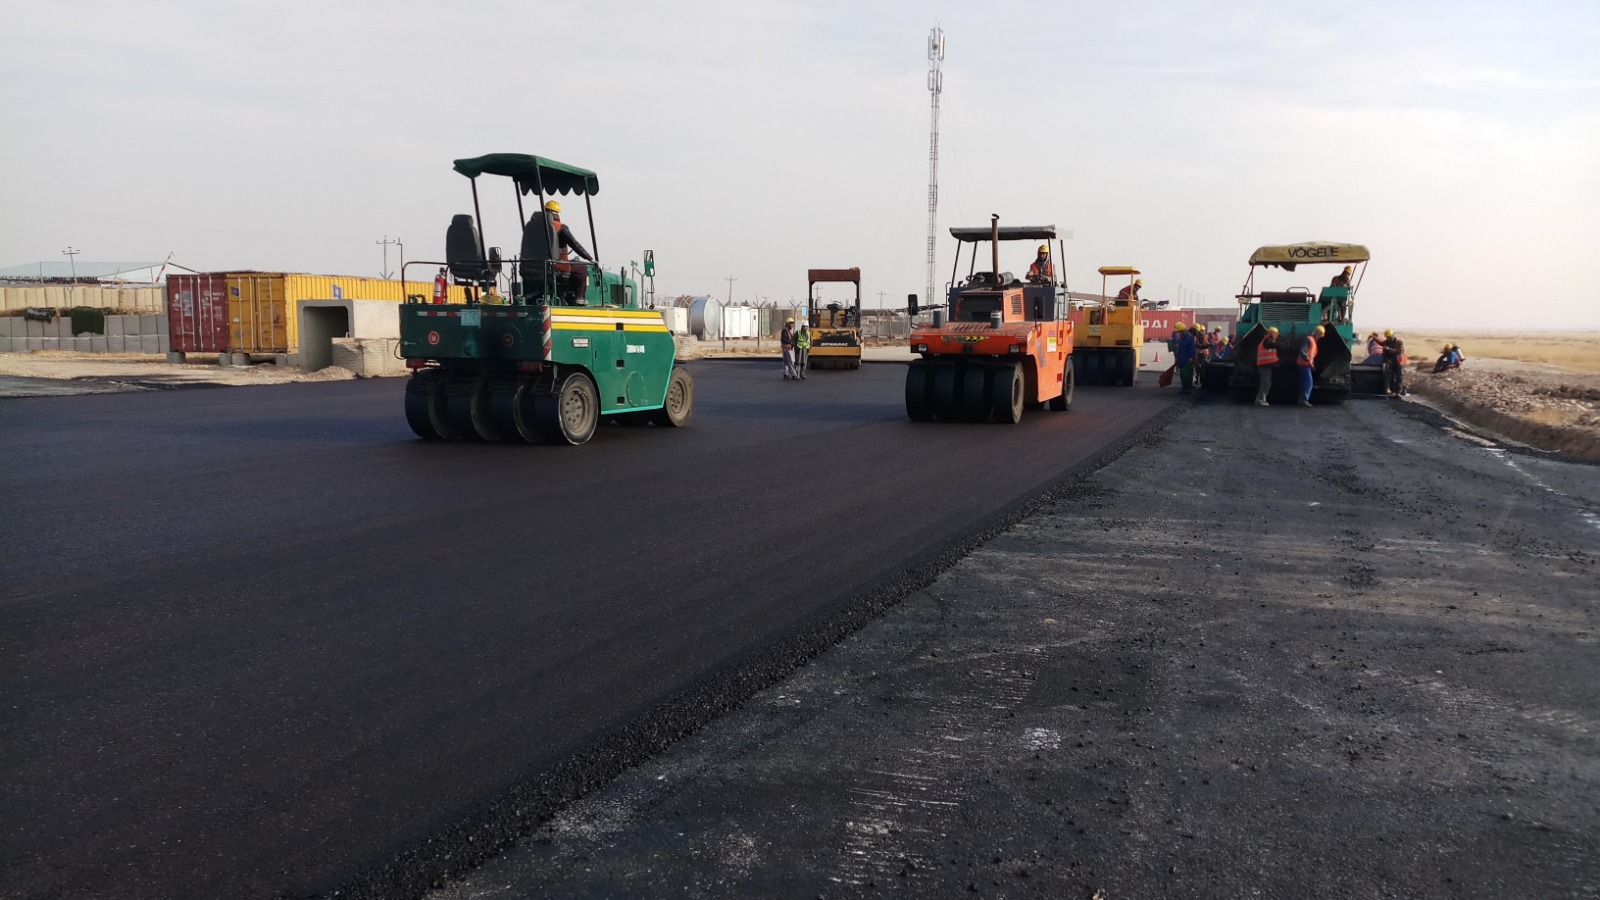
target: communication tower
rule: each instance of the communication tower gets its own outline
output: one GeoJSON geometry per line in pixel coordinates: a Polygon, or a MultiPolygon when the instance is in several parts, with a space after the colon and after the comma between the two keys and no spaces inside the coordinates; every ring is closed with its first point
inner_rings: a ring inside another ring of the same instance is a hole
{"type": "Polygon", "coordinates": [[[928,232],[926,254],[927,265],[925,302],[932,305],[935,301],[936,221],[938,197],[938,135],[940,100],[942,85],[942,64],[945,54],[945,37],[941,27],[936,26],[930,33],[928,44],[928,57],[929,61],[928,86],[931,96],[930,151],[929,155],[930,175],[928,194],[928,232]]]}

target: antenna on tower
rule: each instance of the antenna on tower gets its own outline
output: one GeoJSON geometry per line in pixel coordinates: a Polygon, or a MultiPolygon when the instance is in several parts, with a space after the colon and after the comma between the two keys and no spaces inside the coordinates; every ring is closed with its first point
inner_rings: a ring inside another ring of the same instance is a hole
{"type": "Polygon", "coordinates": [[[945,38],[942,28],[936,26],[930,33],[928,43],[928,56],[929,62],[928,85],[931,97],[930,149],[929,153],[930,173],[928,196],[928,219],[926,291],[926,302],[931,306],[934,302],[935,265],[936,259],[936,221],[938,197],[938,134],[940,99],[942,88],[942,64],[945,54],[945,38]]]}

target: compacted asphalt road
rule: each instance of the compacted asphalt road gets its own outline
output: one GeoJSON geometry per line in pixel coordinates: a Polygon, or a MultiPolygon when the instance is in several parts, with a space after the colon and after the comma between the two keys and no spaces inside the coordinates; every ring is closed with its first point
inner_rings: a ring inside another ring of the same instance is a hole
{"type": "Polygon", "coordinates": [[[1152,388],[1080,390],[1072,413],[1030,412],[1019,426],[912,425],[902,414],[903,367],[882,364],[785,383],[772,361],[695,363],[695,418],[682,430],[606,428],[584,448],[420,442],[404,425],[399,380],[0,400],[1,516],[0,653],[6,702],[0,753],[0,881],[6,895],[26,898],[392,896],[411,894],[483,857],[575,796],[609,780],[778,678],[932,579],[966,551],[1018,519],[1069,478],[1123,449],[1175,410],[1175,393],[1152,388]]]}

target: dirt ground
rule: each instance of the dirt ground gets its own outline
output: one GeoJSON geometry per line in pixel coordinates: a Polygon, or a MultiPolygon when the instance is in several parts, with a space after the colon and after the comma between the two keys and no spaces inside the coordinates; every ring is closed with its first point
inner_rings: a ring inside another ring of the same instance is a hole
{"type": "Polygon", "coordinates": [[[214,357],[191,357],[191,361],[181,364],[168,363],[163,356],[143,354],[82,354],[67,352],[0,353],[0,397],[52,395],[79,392],[56,390],[41,382],[56,381],[75,382],[86,392],[103,392],[107,390],[158,390],[210,385],[235,386],[352,379],[356,376],[347,369],[331,367],[309,373],[297,367],[280,367],[269,363],[242,367],[219,366],[214,357]]]}

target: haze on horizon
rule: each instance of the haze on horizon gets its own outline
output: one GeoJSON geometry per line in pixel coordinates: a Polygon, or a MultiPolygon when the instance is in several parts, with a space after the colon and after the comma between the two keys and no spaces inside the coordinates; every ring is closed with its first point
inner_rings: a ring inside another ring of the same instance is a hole
{"type": "MultiPolygon", "coordinates": [[[[1256,245],[1323,239],[1367,244],[1374,256],[1359,298],[1357,327],[1600,329],[1600,252],[1600,3],[1268,2],[992,3],[693,2],[668,5],[597,2],[196,3],[12,0],[2,18],[16,39],[0,63],[1,267],[58,259],[69,244],[89,260],[172,260],[199,270],[242,268],[377,276],[385,238],[403,237],[408,259],[440,259],[450,215],[471,210],[471,194],[450,160],[500,151],[535,153],[598,171],[598,250],[611,269],[656,251],[658,296],[710,293],[735,299],[786,303],[804,297],[806,268],[861,266],[868,305],[895,305],[924,290],[928,159],[927,32],[940,23],[948,38],[942,110],[937,284],[949,279],[953,225],[1053,224],[1072,233],[1064,265],[1074,291],[1098,290],[1098,265],[1139,265],[1150,297],[1229,306],[1256,245]]],[[[514,254],[518,239],[509,185],[482,178],[488,241],[514,254]]],[[[1331,269],[1272,275],[1274,285],[1325,284],[1331,269]]],[[[1002,265],[1022,270],[1032,247],[1014,247],[1002,265]]],[[[583,242],[593,245],[581,216],[567,215],[583,242]]]]}

